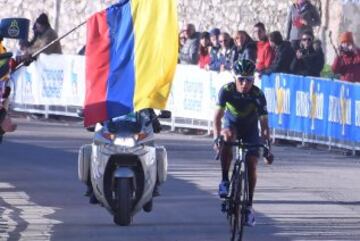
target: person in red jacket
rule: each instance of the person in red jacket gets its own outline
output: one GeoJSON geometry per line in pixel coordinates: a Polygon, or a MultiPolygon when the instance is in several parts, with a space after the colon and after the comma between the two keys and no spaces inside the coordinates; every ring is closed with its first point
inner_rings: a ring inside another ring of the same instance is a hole
{"type": "Polygon", "coordinates": [[[263,23],[260,22],[254,25],[253,35],[254,33],[254,38],[257,42],[257,53],[256,70],[261,73],[264,70],[269,68],[274,58],[274,52],[270,45],[270,43],[267,36],[265,27],[263,23]]]}
{"type": "Polygon", "coordinates": [[[204,69],[209,70],[210,58],[210,44],[211,46],[210,39],[210,34],[207,32],[203,32],[200,37],[199,55],[199,59],[198,64],[201,69],[204,69]]]}
{"type": "Polygon", "coordinates": [[[335,59],[332,66],[332,70],[334,74],[340,74],[340,79],[345,81],[352,82],[360,82],[360,50],[354,43],[352,32],[345,32],[340,35],[340,40],[339,55],[335,59]]]}

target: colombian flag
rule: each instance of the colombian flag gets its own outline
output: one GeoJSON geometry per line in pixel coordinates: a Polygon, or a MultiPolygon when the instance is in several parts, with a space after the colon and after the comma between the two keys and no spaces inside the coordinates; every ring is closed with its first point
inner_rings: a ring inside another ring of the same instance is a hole
{"type": "Polygon", "coordinates": [[[86,92],[84,114],[84,125],[89,126],[108,119],[146,108],[161,109],[165,108],[177,62],[178,46],[178,36],[177,7],[176,0],[123,0],[108,8],[91,16],[87,22],[86,67],[86,92]]]}

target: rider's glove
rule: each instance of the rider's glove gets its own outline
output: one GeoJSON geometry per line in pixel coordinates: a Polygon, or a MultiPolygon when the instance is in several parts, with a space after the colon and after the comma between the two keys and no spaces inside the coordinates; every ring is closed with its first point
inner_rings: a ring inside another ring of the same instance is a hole
{"type": "Polygon", "coordinates": [[[223,139],[222,136],[219,136],[214,139],[214,144],[218,147],[219,147],[223,139]]]}
{"type": "Polygon", "coordinates": [[[268,152],[267,150],[264,154],[264,160],[266,164],[270,165],[272,164],[274,160],[274,156],[271,151],[271,141],[269,140],[266,141],[268,148],[268,152]]]}

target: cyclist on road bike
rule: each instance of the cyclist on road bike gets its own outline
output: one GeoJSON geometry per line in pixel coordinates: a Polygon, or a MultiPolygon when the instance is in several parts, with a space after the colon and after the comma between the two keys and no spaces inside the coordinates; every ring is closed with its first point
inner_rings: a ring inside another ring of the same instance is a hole
{"type": "MultiPolygon", "coordinates": [[[[254,78],[255,64],[249,60],[245,59],[234,62],[233,71],[235,81],[224,85],[219,92],[217,107],[214,118],[214,149],[219,152],[219,144],[220,136],[223,136],[225,141],[230,141],[241,140],[247,143],[259,143],[261,140],[259,136],[258,122],[260,121],[261,133],[261,138],[269,143],[270,139],[268,123],[266,100],[264,94],[259,88],[254,85],[254,78]]],[[[257,150],[250,150],[247,154],[248,167],[249,173],[249,196],[250,202],[246,214],[246,224],[249,226],[255,226],[255,221],[254,212],[252,208],[253,197],[256,184],[257,175],[256,168],[259,155],[257,150]]],[[[222,199],[228,196],[229,188],[229,173],[232,157],[232,150],[230,146],[222,146],[220,156],[222,171],[222,180],[219,186],[219,195],[222,199]]],[[[273,158],[268,158],[266,163],[271,164],[273,158]]]]}

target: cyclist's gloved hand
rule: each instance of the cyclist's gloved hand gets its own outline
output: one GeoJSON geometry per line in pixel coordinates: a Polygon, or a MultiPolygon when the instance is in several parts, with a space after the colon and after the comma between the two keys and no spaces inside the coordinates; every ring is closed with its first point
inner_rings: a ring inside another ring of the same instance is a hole
{"type": "Polygon", "coordinates": [[[219,136],[215,138],[214,141],[214,146],[213,146],[215,151],[219,151],[219,149],[220,145],[223,140],[223,137],[221,136],[219,136]]]}
{"type": "Polygon", "coordinates": [[[265,157],[264,155],[264,158],[265,164],[270,165],[273,163],[274,159],[274,155],[270,152],[269,151],[265,157]]]}
{"type": "Polygon", "coordinates": [[[264,160],[265,164],[271,165],[272,164],[274,160],[274,156],[271,151],[271,141],[269,140],[267,140],[268,152],[267,150],[264,154],[264,160]]]}

